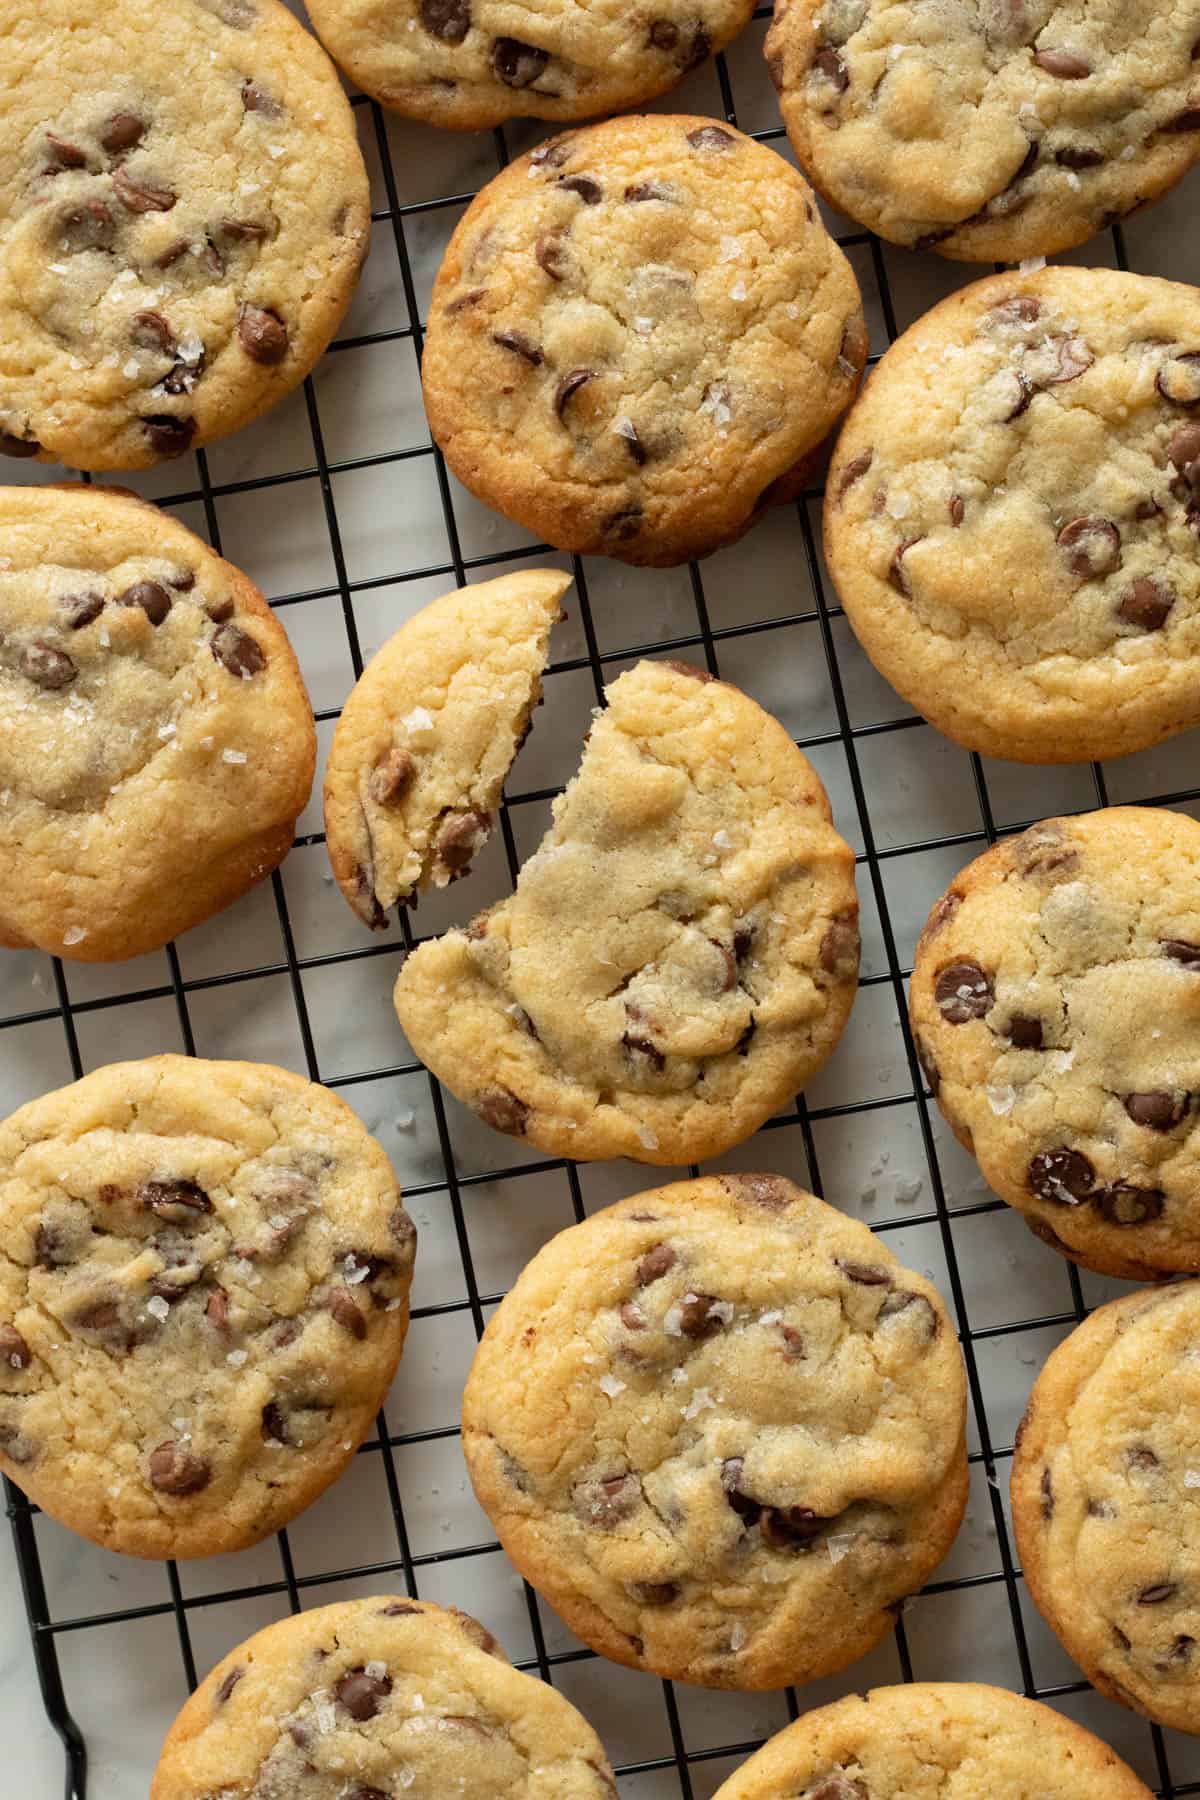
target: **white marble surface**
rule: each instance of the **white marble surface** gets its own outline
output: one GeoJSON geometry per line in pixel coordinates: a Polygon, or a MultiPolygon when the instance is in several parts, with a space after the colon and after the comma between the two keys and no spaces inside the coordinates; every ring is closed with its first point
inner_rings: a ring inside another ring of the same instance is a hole
{"type": "MultiPolygon", "coordinates": [[[[187,1692],[172,1615],[64,1634],[59,1640],[68,1695],[91,1749],[93,1800],[143,1800],[162,1733],[187,1692]]],[[[946,1285],[941,1242],[934,1226],[901,1222],[929,1208],[929,1179],[912,1103],[814,1125],[819,1172],[829,1197],[873,1224],[897,1220],[891,1247],[946,1285]]],[[[871,815],[882,846],[982,828],[968,757],[926,728],[859,741],[871,815]]],[[[446,559],[445,531],[428,458],[334,478],[351,581],[446,559]]],[[[413,346],[405,340],[327,357],[315,379],[329,458],[402,448],[426,441],[413,346]]],[[[313,479],[216,502],[224,548],[273,596],[335,580],[319,488],[313,479]]],[[[1005,1212],[955,1222],[968,1324],[976,1328],[1067,1308],[1066,1271],[1005,1212]]],[[[10,1544],[0,1533],[0,1791],[25,1798],[60,1794],[63,1757],[40,1707],[10,1544]]],[[[1021,1685],[1004,1585],[996,1582],[911,1603],[904,1622],[917,1675],[979,1678],[1021,1685]]],[[[335,1078],[404,1056],[388,997],[393,964],[389,957],[304,974],[322,1077],[335,1078]]],[[[785,512],[703,567],[713,627],[747,624],[812,603],[799,523],[785,512]]],[[[815,626],[724,640],[720,667],[805,737],[834,726],[832,690],[815,626]]],[[[501,1289],[546,1237],[571,1219],[566,1176],[556,1172],[467,1190],[467,1219],[480,1288],[501,1289]]],[[[290,1534],[297,1570],[304,1576],[398,1554],[377,1451],[368,1451],[290,1534]]],[[[98,1552],[43,1518],[37,1528],[52,1616],[79,1619],[170,1599],[164,1570],[98,1552]]],[[[201,1054],[254,1057],[304,1067],[288,978],[272,974],[246,986],[195,991],[189,1009],[201,1054]]],[[[412,1548],[420,1555],[491,1541],[452,1439],[395,1453],[412,1548]]],[[[651,573],[594,563],[587,570],[601,650],[697,630],[687,571],[651,573]]],[[[593,1660],[560,1668],[555,1679],[587,1711],[619,1763],[671,1753],[660,1684],[593,1660]]],[[[419,1320],[386,1413],[393,1433],[453,1423],[473,1341],[468,1314],[419,1320]]],[[[843,1045],[808,1097],[822,1108],[908,1089],[893,993],[886,985],[863,990],[843,1045]]],[[[410,1184],[443,1178],[427,1084],[420,1076],[344,1089],[410,1184]]],[[[496,168],[492,137],[445,137],[393,120],[387,129],[402,201],[470,190],[496,168]]],[[[533,1654],[523,1592],[501,1554],[422,1567],[421,1594],[478,1611],[518,1659],[533,1654]]],[[[185,979],[282,961],[280,930],[269,889],[185,938],[178,947],[185,979]]],[[[560,783],[572,772],[592,690],[587,673],[550,676],[545,710],[508,786],[511,794],[560,783]]],[[[301,957],[362,945],[365,936],[330,885],[321,847],[293,853],[282,876],[301,957]]],[[[298,396],[269,418],[209,453],[216,484],[313,465],[306,407],[298,396]]],[[[1196,175],[1168,201],[1129,222],[1126,239],[1135,269],[1200,279],[1196,175]]],[[[173,1002],[149,1000],[78,1015],[84,1065],[181,1046],[173,1002]]],[[[983,1341],[977,1352],[991,1430],[1008,1444],[1034,1374],[1057,1332],[1026,1332],[983,1341]]],[[[339,603],[328,598],[284,610],[318,709],[340,705],[352,678],[339,603]]],[[[785,1722],[782,1699],[677,1690],[681,1729],[691,1752],[751,1738],[785,1722]]],[[[0,1111],[69,1078],[61,1025],[53,1020],[0,1034],[0,1111]]],[[[1094,802],[1087,770],[1033,771],[987,764],[989,795],[999,824],[1094,802]]],[[[888,905],[904,961],[928,906],[969,852],[910,854],[885,864],[888,905]]],[[[422,1236],[416,1304],[462,1298],[465,1282],[444,1192],[414,1201],[422,1236]]],[[[188,1609],[192,1648],[201,1673],[241,1637],[287,1609],[283,1595],[188,1609]]],[[[1108,767],[1113,800],[1159,795],[1196,782],[1195,737],[1108,767]]],[[[407,323],[391,232],[381,227],[345,337],[407,323]]],[[[883,252],[900,327],[973,272],[888,248],[883,252]]],[[[440,578],[360,592],[353,608],[365,653],[450,581],[440,578]]],[[[180,1571],[186,1597],[281,1581],[279,1550],[273,1544],[180,1571]]],[[[729,58],[740,122],[751,130],[778,123],[759,48],[760,21],[729,58]]],[[[904,713],[837,620],[833,631],[855,724],[904,713]]],[[[968,1521],[942,1575],[994,1574],[1000,1563],[983,1473],[978,1468],[968,1521]]],[[[1062,1701],[1156,1781],[1146,1726],[1088,1693],[1062,1701]]],[[[42,956],[6,953],[0,963],[0,1018],[52,1003],[51,967],[42,956]]],[[[120,968],[67,970],[71,998],[104,1000],[167,982],[162,954],[120,968]]],[[[504,890],[506,868],[494,843],[469,882],[421,909],[421,929],[435,929],[504,890]]],[[[456,489],[456,511],[467,556],[518,548],[529,540],[456,489]]],[[[521,1154],[448,1103],[459,1170],[511,1165],[521,1154]]],[[[455,210],[415,215],[407,233],[421,309],[455,210]]],[[[731,1167],[762,1164],[808,1179],[800,1133],[791,1129],[728,1157],[731,1167]]],[[[842,750],[813,750],[844,833],[862,846],[842,750]]],[[[1074,1670],[1022,1597],[1037,1682],[1071,1681],[1074,1670]]],[[[888,1642],[843,1678],[817,1685],[806,1701],[900,1675],[895,1646],[888,1642]]],[[[589,1208],[648,1183],[644,1173],[623,1163],[581,1171],[589,1208]]],[[[942,1133],[941,1163],[951,1203],[983,1197],[975,1166],[942,1133]]],[[[666,1800],[680,1791],[672,1771],[622,1779],[626,1799],[666,1800]]],[[[713,71],[700,70],[674,104],[704,113],[721,110],[713,71]]],[[[854,250],[877,349],[887,341],[870,257],[854,250]]],[[[194,485],[188,461],[133,482],[152,498],[194,485]]],[[[306,1589],[306,1605],[398,1584],[386,1577],[306,1589]]],[[[1175,1781],[1200,1779],[1200,1742],[1170,1740],[1175,1781]]],[[[878,922],[864,881],[866,972],[884,968],[878,922]]],[[[533,804],[512,816],[521,852],[537,841],[546,810],[533,804]]],[[[720,1757],[692,1768],[697,1800],[711,1793],[733,1765],[720,1757]]],[[[577,608],[554,640],[559,661],[584,651],[577,608]]],[[[1112,262],[1108,237],[1069,257],[1082,265],[1112,262]]],[[[361,114],[379,205],[385,204],[368,114],[361,114]]],[[[550,1649],[570,1646],[564,1629],[542,1609],[550,1649]]],[[[50,479],[56,473],[12,465],[4,479],[50,479]]],[[[203,532],[203,510],[193,504],[182,513],[203,532]]],[[[300,829],[320,829],[315,801],[300,829]]]]}

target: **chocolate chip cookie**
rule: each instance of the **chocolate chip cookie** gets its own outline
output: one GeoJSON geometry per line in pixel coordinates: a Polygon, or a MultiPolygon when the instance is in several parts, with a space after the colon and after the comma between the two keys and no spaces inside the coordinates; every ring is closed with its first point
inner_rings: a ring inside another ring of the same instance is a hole
{"type": "Polygon", "coordinates": [[[620,1663],[708,1686],[757,1690],[808,1680],[845,1667],[893,1629],[897,1601],[919,1588],[954,1540],[967,1487],[964,1368],[955,1333],[935,1288],[903,1267],[871,1232],[776,1175],[732,1175],[679,1183],[629,1198],[558,1235],[522,1274],[482,1337],[463,1400],[463,1446],[475,1491],[513,1562],[584,1641],[620,1663]]]}
{"type": "Polygon", "coordinates": [[[171,517],[131,496],[83,486],[0,489],[0,862],[0,943],[87,961],[119,960],[155,949],[236,899],[277,866],[292,845],[294,823],[310,794],[316,750],[312,713],[292,648],[258,588],[171,517]]]}
{"type": "Polygon", "coordinates": [[[92,469],[144,468],[235,430],[266,410],[304,378],[330,340],[350,302],[370,233],[367,178],[349,105],[324,52],[278,0],[181,0],[167,8],[142,0],[0,0],[0,337],[7,349],[0,375],[0,453],[92,469]]]}
{"type": "Polygon", "coordinates": [[[1012,1471],[1012,1511],[1025,1580],[1044,1617],[1092,1683],[1108,1696],[1161,1723],[1192,1734],[1200,1731],[1200,1498],[1200,1452],[1194,1427],[1200,1396],[1200,1288],[1188,1281],[1156,1292],[1137,1291],[1098,1309],[1053,1352],[1036,1382],[1018,1436],[1012,1471]]]}
{"type": "Polygon", "coordinates": [[[825,507],[825,545],[829,566],[855,632],[877,668],[930,722],[961,744],[990,755],[1044,763],[1072,762],[1138,751],[1200,722],[1200,293],[1193,287],[1109,270],[1056,267],[979,281],[935,307],[890,348],[845,426],[831,467],[825,507]]]}
{"type": "Polygon", "coordinates": [[[563,121],[585,119],[638,106],[671,88],[741,31],[752,15],[755,0],[656,0],[651,6],[616,7],[594,0],[522,8],[504,0],[375,0],[310,0],[309,13],[327,48],[361,88],[400,113],[444,128],[484,129],[521,116],[563,121]]]}
{"type": "Polygon", "coordinates": [[[644,661],[613,683],[593,723],[579,775],[554,805],[554,826],[520,873],[516,893],[459,930],[421,944],[403,965],[395,990],[396,1013],[414,1050],[442,1081],[489,1124],[552,1154],[678,1165],[713,1156],[746,1138],[789,1101],[830,1055],[846,1021],[856,988],[859,944],[853,854],[832,826],[827,797],[814,771],[779,724],[739,690],[684,665],[644,661]]]}
{"type": "Polygon", "coordinates": [[[1151,1793],[1106,1744],[1058,1712],[1002,1689],[980,1684],[918,1682],[859,1693],[810,1712],[771,1739],[718,1790],[715,1800],[1001,1800],[1151,1800],[1151,1793]]]}
{"type": "Polygon", "coordinates": [[[552,139],[505,169],[477,197],[454,232],[435,285],[422,368],[430,427],[456,476],[482,500],[560,549],[605,554],[636,564],[671,566],[735,540],[771,504],[797,496],[815,451],[857,390],[868,346],[860,296],[850,265],[823,227],[807,185],[787,162],[730,127],[705,118],[651,115],[622,118],[552,139]]]}
{"type": "Polygon", "coordinates": [[[811,180],[840,209],[891,241],[971,261],[1009,261],[1069,249],[1171,188],[1200,157],[1200,3],[1190,0],[1148,11],[1140,0],[943,0],[935,9],[913,0],[778,0],[765,49],[792,145],[811,180]]]}
{"type": "Polygon", "coordinates": [[[444,887],[465,873],[490,833],[506,774],[532,724],[552,627],[560,616],[559,603],[572,578],[554,570],[524,570],[445,595],[410,618],[376,655],[355,686],[341,715],[330,752],[325,783],[326,842],[334,872],[350,907],[373,929],[387,929],[390,908],[413,903],[417,888],[444,887]]]}
{"type": "Polygon", "coordinates": [[[151,1800],[213,1800],[216,1795],[258,1800],[387,1800],[391,1795],[453,1796],[472,1800],[616,1800],[617,1787],[600,1741],[577,1710],[552,1687],[512,1668],[494,1637],[467,1614],[404,1598],[377,1597],[319,1608],[273,1624],[238,1647],[216,1667],[184,1707],[167,1738],[151,1790],[151,1800]]]}
{"type": "Polygon", "coordinates": [[[0,1469],[55,1519],[107,1548],[145,1557],[196,1557],[245,1547],[284,1525],[334,1481],[372,1425],[397,1366],[407,1326],[415,1236],[387,1158],[344,1101],[315,1084],[270,1066],[163,1056],[107,1067],[25,1106],[0,1126],[0,1469]]]}
{"type": "Polygon", "coordinates": [[[955,1133],[974,1153],[990,1186],[1025,1215],[1031,1229],[1073,1260],[1098,1271],[1137,1280],[1200,1268],[1200,952],[1200,823],[1171,811],[1118,807],[1079,817],[1049,820],[993,848],[965,869],[934,908],[919,943],[909,994],[913,1029],[927,1079],[955,1133]]]}

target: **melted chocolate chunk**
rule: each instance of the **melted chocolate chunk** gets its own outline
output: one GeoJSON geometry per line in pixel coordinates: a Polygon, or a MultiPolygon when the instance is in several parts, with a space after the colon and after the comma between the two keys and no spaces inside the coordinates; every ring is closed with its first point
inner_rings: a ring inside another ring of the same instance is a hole
{"type": "Polygon", "coordinates": [[[1044,1200],[1073,1207],[1082,1204],[1090,1198],[1095,1187],[1095,1172],[1091,1163],[1082,1153],[1065,1146],[1037,1153],[1030,1162],[1028,1176],[1031,1189],[1036,1196],[1044,1200]]]}
{"type": "Polygon", "coordinates": [[[391,1694],[393,1685],[390,1677],[370,1675],[363,1668],[347,1672],[334,1686],[335,1697],[356,1722],[363,1723],[373,1719],[380,1711],[384,1700],[391,1694]]]}
{"type": "Polygon", "coordinates": [[[210,1484],[212,1471],[208,1462],[185,1448],[181,1443],[169,1441],[161,1444],[149,1455],[148,1470],[150,1485],[158,1491],[177,1497],[183,1497],[199,1492],[210,1484]]]}
{"type": "Polygon", "coordinates": [[[420,11],[421,22],[425,30],[442,41],[451,44],[460,44],[465,38],[472,24],[470,0],[421,0],[420,11]]]}
{"type": "Polygon", "coordinates": [[[525,88],[536,82],[545,70],[549,61],[549,53],[512,37],[500,37],[493,42],[491,57],[493,70],[500,81],[515,89],[525,88]]]}
{"type": "Polygon", "coordinates": [[[477,1098],[473,1104],[478,1115],[492,1128],[507,1134],[520,1137],[524,1136],[530,1108],[515,1095],[505,1089],[493,1089],[477,1098]]]}
{"type": "Polygon", "coordinates": [[[240,628],[230,623],[220,625],[213,635],[210,646],[213,656],[230,674],[243,679],[250,679],[266,667],[266,655],[256,640],[240,628]]]}
{"type": "Polygon", "coordinates": [[[289,346],[289,334],[286,324],[275,311],[248,305],[243,308],[237,327],[238,338],[246,354],[254,361],[264,366],[278,366],[286,357],[289,346]]]}
{"type": "Polygon", "coordinates": [[[963,960],[949,965],[938,973],[934,987],[934,1000],[942,1016],[950,1025],[958,1025],[984,1017],[994,1004],[994,986],[992,978],[979,964],[969,960],[963,960]]]}
{"type": "Polygon", "coordinates": [[[127,607],[136,607],[142,610],[152,625],[157,626],[164,622],[172,608],[171,596],[163,586],[156,581],[145,580],[133,584],[116,597],[116,604],[127,607]]]}

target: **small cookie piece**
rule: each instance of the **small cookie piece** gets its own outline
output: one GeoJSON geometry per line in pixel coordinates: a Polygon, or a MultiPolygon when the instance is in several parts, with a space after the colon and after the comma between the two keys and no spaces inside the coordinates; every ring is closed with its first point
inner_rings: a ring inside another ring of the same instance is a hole
{"type": "Polygon", "coordinates": [[[1200,822],[1165,809],[1116,808],[1044,822],[993,847],[960,874],[933,910],[919,942],[909,990],[912,1026],[923,1068],[943,1113],[996,1192],[1025,1215],[1031,1229],[1072,1260],[1103,1273],[1139,1280],[1200,1268],[1200,945],[1200,822]]]}
{"type": "Polygon", "coordinates": [[[935,1288],[904,1268],[868,1229],[774,1175],[731,1175],[674,1184],[626,1199],[553,1238],[526,1269],[489,1323],[465,1387],[462,1444],[475,1491],[513,1562],[582,1639],[613,1660],[675,1678],[720,1688],[760,1689],[813,1679],[846,1667],[894,1628],[896,1602],[919,1587],[949,1548],[961,1521],[967,1488],[964,1369],[956,1335],[935,1288]]]}
{"type": "Polygon", "coordinates": [[[438,126],[464,130],[488,129],[518,116],[567,122],[630,110],[671,89],[712,54],[723,49],[751,19],[755,0],[654,0],[650,6],[615,7],[600,0],[576,0],[521,9],[504,0],[390,0],[382,10],[375,0],[311,0],[308,13],[330,52],[361,88],[398,113],[438,126]]]}
{"type": "Polygon", "coordinates": [[[0,668],[0,943],[84,961],[113,961],[152,951],[237,899],[283,861],[311,789],[316,751],[314,720],[292,646],[257,587],[170,516],[131,496],[92,486],[1,489],[0,668]]]}
{"type": "Polygon", "coordinates": [[[719,1788],[714,1800],[1001,1800],[1152,1800],[1151,1792],[1102,1740],[1047,1706],[981,1683],[915,1683],[869,1690],[812,1711],[774,1736],[719,1788]]]}
{"type": "Polygon", "coordinates": [[[129,0],[0,0],[0,136],[5,174],[0,186],[0,338],[8,349],[0,373],[0,453],[96,470],[145,468],[246,425],[298,385],[318,360],[347,310],[366,252],[370,220],[368,183],[351,110],[326,54],[279,0],[182,0],[167,9],[129,0]]]}
{"type": "Polygon", "coordinates": [[[605,554],[637,565],[672,566],[739,538],[767,506],[798,496],[815,452],[858,389],[868,345],[861,299],[851,266],[823,227],[807,185],[788,163],[730,126],[699,117],[644,115],[617,119],[553,139],[508,166],[477,196],[453,234],[435,284],[422,367],[430,429],[454,472],[476,496],[561,550],[605,554]]]}
{"type": "Polygon", "coordinates": [[[455,1796],[461,1800],[617,1800],[616,1782],[600,1741],[578,1711],[552,1687],[512,1668],[492,1635],[468,1615],[405,1598],[373,1597],[304,1612],[271,1625],[224,1657],[187,1703],[167,1736],[149,1800],[215,1800],[215,1795],[261,1800],[387,1800],[390,1795],[455,1796]]]}
{"type": "Polygon", "coordinates": [[[1200,79],[1196,59],[1200,14],[1196,0],[1148,13],[1140,0],[941,0],[935,11],[909,0],[778,0],[765,48],[792,147],[813,184],[839,209],[891,241],[969,261],[1014,261],[1074,247],[1175,185],[1200,157],[1200,79]]]}
{"type": "Polygon", "coordinates": [[[1194,287],[1110,270],[1054,267],[990,277],[954,294],[917,322],[886,354],[840,436],[826,491],[824,540],[829,566],[853,629],[881,674],[936,727],[967,748],[1024,762],[1077,762],[1141,750],[1200,722],[1200,293],[1194,287]]]}
{"type": "Polygon", "coordinates": [[[811,1078],[831,1054],[849,1014],[857,982],[859,940],[853,854],[834,828],[822,784],[782,727],[739,690],[684,665],[643,661],[613,683],[591,729],[579,774],[554,805],[554,826],[519,875],[516,893],[465,928],[420,945],[404,962],[394,992],[399,1020],[417,1056],[489,1124],[551,1154],[587,1160],[620,1156],[671,1166],[711,1157],[748,1137],[811,1078]]]}
{"type": "Polygon", "coordinates": [[[332,1093],[280,1068],[167,1055],[103,1068],[22,1108],[0,1126],[0,1469],[55,1519],[106,1548],[149,1558],[205,1556],[246,1547],[283,1526],[333,1482],[372,1427],[398,1363],[406,1332],[416,1237],[387,1158],[348,1106],[332,1093]]]}
{"type": "Polygon", "coordinates": [[[1127,1295],[1098,1309],[1052,1352],[1034,1386],[1017,1438],[1012,1470],[1012,1513],[1025,1580],[1044,1618],[1093,1684],[1110,1697],[1161,1724],[1200,1734],[1200,1598],[1195,1547],[1200,1538],[1200,1455],[1193,1426],[1200,1400],[1200,1367],[1196,1352],[1200,1323],[1200,1287],[1190,1282],[1127,1295]]]}
{"type": "Polygon", "coordinates": [[[539,703],[549,637],[571,577],[554,570],[525,570],[447,594],[412,616],[375,656],[354,688],[341,714],[329,756],[325,785],[326,842],[335,875],[351,908],[373,929],[387,929],[390,908],[411,903],[417,888],[444,887],[464,873],[490,833],[506,775],[532,724],[532,712],[539,703]]]}

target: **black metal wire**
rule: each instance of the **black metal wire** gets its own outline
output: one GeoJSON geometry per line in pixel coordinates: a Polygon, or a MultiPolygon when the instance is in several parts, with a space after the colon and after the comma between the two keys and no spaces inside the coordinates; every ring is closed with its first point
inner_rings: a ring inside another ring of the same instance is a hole
{"type": "MultiPolygon", "coordinates": [[[[961,848],[964,862],[1002,834],[993,816],[985,765],[972,756],[979,827],[885,847],[876,842],[858,747],[872,738],[923,728],[921,719],[905,716],[852,725],[832,626],[842,611],[825,587],[810,510],[820,493],[814,489],[795,505],[815,605],[743,624],[712,627],[701,566],[689,567],[697,626],[671,639],[600,651],[583,563],[572,559],[586,654],[551,664],[550,676],[588,670],[600,699],[606,667],[645,654],[685,652],[719,675],[721,648],[740,639],[793,626],[815,626],[820,635],[837,717],[836,728],[796,739],[803,749],[842,745],[864,848],[858,860],[877,909],[887,968],[860,985],[890,987],[903,1034],[909,1086],[897,1094],[813,1108],[800,1097],[792,1111],[771,1120],[763,1131],[799,1130],[813,1189],[823,1191],[813,1123],[915,1106],[930,1183],[933,1207],[879,1223],[879,1232],[933,1225],[939,1233],[966,1366],[978,1447],[969,1457],[987,1476],[999,1567],[987,1572],[929,1582],[922,1598],[1002,1584],[1025,1693],[1052,1700],[1087,1691],[1083,1680],[1037,1685],[1022,1616],[1020,1577],[998,1489],[1013,1448],[993,1442],[976,1355],[977,1345],[1015,1333],[1072,1326],[1087,1313],[1077,1269],[1068,1264],[1072,1309],[984,1326],[972,1326],[955,1242],[955,1222],[1004,1209],[999,1199],[951,1204],[939,1165],[933,1113],[907,1025],[906,968],[899,957],[884,872],[887,862],[916,853],[961,848]]],[[[163,506],[202,505],[213,548],[221,545],[218,501],[316,479],[332,551],[334,583],[276,596],[277,609],[316,600],[340,604],[354,675],[363,668],[354,609],[356,595],[433,576],[462,585],[470,572],[519,564],[546,551],[545,545],[476,556],[463,555],[448,472],[435,445],[332,461],[327,455],[315,388],[310,380],[304,390],[314,458],[302,469],[214,484],[203,451],[195,456],[199,485],[166,496],[163,506]],[[450,559],[352,582],[349,577],[335,495],[335,477],[358,469],[405,462],[432,458],[450,559]]],[[[87,1800],[87,1753],[64,1687],[57,1644],[62,1637],[157,1617],[174,1617],[185,1680],[193,1688],[197,1678],[189,1620],[194,1614],[248,1600],[285,1596],[293,1612],[328,1585],[386,1575],[416,1596],[426,1569],[497,1554],[494,1541],[417,1554],[411,1547],[394,1453],[458,1435],[458,1422],[395,1435],[381,1412],[375,1436],[358,1454],[379,1457],[396,1536],[396,1556],[309,1575],[296,1572],[286,1531],[278,1534],[279,1579],[209,1593],[185,1594],[174,1563],[167,1563],[167,1599],[99,1614],[52,1616],[34,1528],[38,1510],[7,1480],[4,1489],[40,1688],[48,1719],[65,1746],[67,1800],[87,1800]]],[[[411,1060],[323,1078],[305,998],[305,971],[396,954],[390,945],[302,957],[298,954],[283,881],[277,871],[271,880],[285,958],[265,965],[185,980],[174,946],[167,947],[169,983],[100,999],[72,1002],[61,962],[53,961],[55,1003],[0,1019],[0,1030],[60,1020],[73,1077],[83,1074],[75,1019],[108,1007],[172,998],[186,1053],[195,1054],[189,996],[271,975],[288,975],[308,1077],[337,1089],[420,1072],[411,1060]]],[[[449,1203],[463,1270],[465,1298],[414,1308],[413,1320],[468,1313],[477,1335],[500,1293],[480,1291],[462,1194],[483,1183],[553,1170],[566,1172],[575,1219],[585,1216],[577,1166],[551,1157],[482,1172],[458,1170],[439,1083],[427,1076],[445,1179],[409,1185],[408,1197],[441,1193],[449,1203]]],[[[410,324],[338,340],[332,353],[407,340],[419,361],[423,342],[405,221],[470,202],[470,192],[409,203],[402,202],[383,113],[359,95],[381,167],[387,204],[373,217],[392,233],[410,324]]],[[[621,1765],[619,1776],[674,1769],[681,1800],[693,1800],[691,1766],[752,1752],[759,1738],[689,1750],[672,1683],[662,1683],[671,1754],[621,1765]]],[[[552,1683],[558,1670],[592,1658],[591,1650],[548,1652],[537,1595],[525,1585],[534,1656],[518,1664],[552,1683]]],[[[867,232],[841,234],[842,246],[868,245],[889,342],[897,333],[884,247],[867,232]]],[[[1160,1794],[1166,1797],[1200,1794],[1200,1781],[1174,1784],[1162,1731],[1149,1726],[1160,1794]]],[[[512,882],[519,864],[509,813],[552,797],[546,789],[505,796],[502,832],[512,882]]],[[[725,57],[715,59],[722,113],[735,126],[737,115],[725,57]]],[[[1200,798],[1200,787],[1153,796],[1142,804],[1172,806],[1200,798]]],[[[914,1679],[902,1617],[897,1623],[896,1650],[904,1680],[914,1679]]],[[[1104,771],[1093,765],[1095,805],[1108,804],[1104,771]]],[[[1121,226],[1112,227],[1116,263],[1128,267],[1121,226]]],[[[494,133],[498,167],[510,156],[504,132],[494,133]]],[[[418,942],[404,913],[400,916],[404,948],[418,942]]],[[[788,1689],[787,1712],[798,1717],[802,1701],[788,1689]]],[[[297,838],[298,847],[320,845],[323,833],[297,838]]],[[[781,127],[753,134],[766,142],[782,138],[781,127]]],[[[1035,821],[1005,824],[1006,835],[1035,821]]]]}

